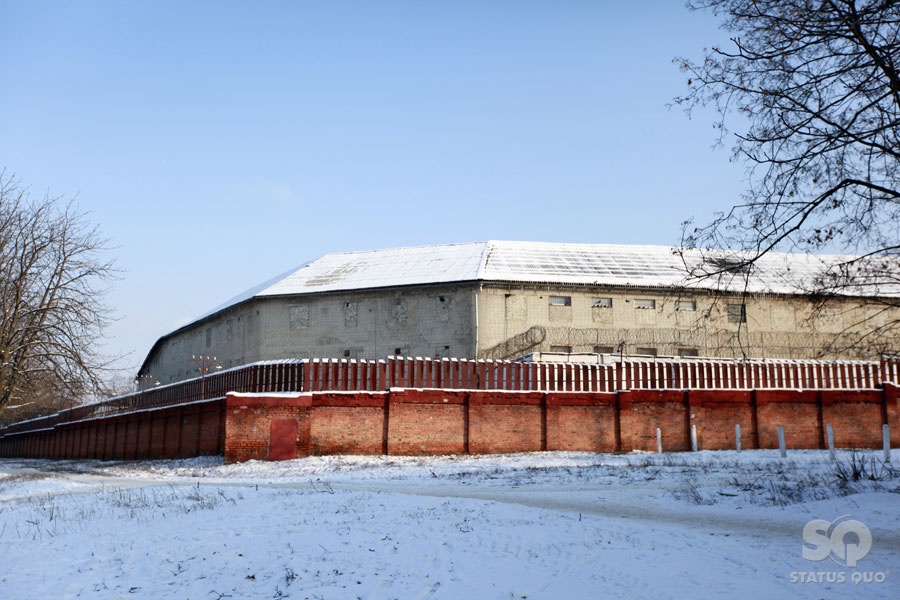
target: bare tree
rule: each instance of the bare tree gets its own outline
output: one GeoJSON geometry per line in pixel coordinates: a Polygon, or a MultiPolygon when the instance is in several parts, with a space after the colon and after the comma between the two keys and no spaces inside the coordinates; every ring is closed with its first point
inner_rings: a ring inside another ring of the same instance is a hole
{"type": "Polygon", "coordinates": [[[856,321],[839,340],[843,344],[857,345],[900,330],[896,312],[900,298],[900,3],[895,0],[697,0],[687,5],[694,10],[706,9],[723,19],[724,28],[733,34],[730,47],[707,50],[702,63],[680,58],[675,60],[688,77],[689,93],[674,100],[689,112],[699,106],[713,106],[718,112],[719,143],[732,143],[733,159],[747,163],[749,186],[741,202],[702,227],[685,222],[683,248],[730,248],[737,251],[717,268],[706,261],[689,264],[692,277],[718,277],[738,272],[749,273],[760,257],[774,250],[826,253],[833,255],[818,275],[808,280],[804,291],[817,301],[849,295],[880,304],[884,314],[875,313],[874,327],[856,321]],[[735,122],[743,132],[732,133],[735,122]]]}
{"type": "Polygon", "coordinates": [[[8,176],[0,171],[0,326],[0,410],[19,406],[24,414],[33,413],[35,405],[46,405],[48,396],[60,396],[49,402],[53,409],[61,402],[69,406],[89,393],[101,391],[104,361],[97,351],[97,343],[111,312],[103,303],[104,285],[114,274],[111,262],[105,259],[106,241],[73,202],[48,196],[36,201],[16,178],[8,176]]]}

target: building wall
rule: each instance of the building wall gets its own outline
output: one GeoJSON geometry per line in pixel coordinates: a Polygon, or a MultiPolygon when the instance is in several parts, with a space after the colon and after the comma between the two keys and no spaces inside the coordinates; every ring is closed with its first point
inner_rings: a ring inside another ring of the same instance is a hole
{"type": "Polygon", "coordinates": [[[174,334],[160,343],[142,372],[165,384],[198,376],[197,365],[190,360],[193,355],[214,356],[222,369],[262,360],[293,358],[380,358],[391,355],[442,357],[467,357],[475,354],[474,299],[476,286],[467,285],[407,288],[403,289],[256,299],[228,310],[206,321],[174,334]]]}
{"type": "Polygon", "coordinates": [[[806,298],[770,295],[756,296],[744,299],[716,297],[705,292],[676,295],[660,290],[593,288],[582,286],[504,286],[486,285],[478,297],[479,333],[479,358],[510,359],[529,352],[589,352],[637,354],[654,354],[662,356],[683,356],[775,358],[877,359],[879,352],[876,348],[870,353],[840,351],[822,352],[836,336],[860,320],[871,308],[858,301],[837,301],[826,311],[816,311],[806,298]]]}
{"type": "MultiPolygon", "coordinates": [[[[806,298],[769,295],[727,299],[704,292],[678,295],[659,290],[594,288],[582,286],[518,286],[464,284],[254,299],[160,341],[142,372],[164,384],[198,376],[191,355],[214,356],[223,369],[260,360],[291,358],[382,358],[390,355],[510,359],[534,352],[587,352],[638,355],[815,359],[877,359],[882,349],[844,351],[839,348],[823,351],[829,344],[853,331],[853,324],[877,314],[877,319],[864,324],[870,329],[891,315],[872,312],[882,310],[854,300],[835,301],[828,310],[816,311],[806,298]]],[[[900,339],[882,341],[894,349],[900,346],[900,339]]]]}
{"type": "Polygon", "coordinates": [[[474,334],[473,307],[475,286],[431,287],[267,299],[259,302],[261,330],[264,342],[260,354],[260,359],[329,357],[340,358],[382,358],[389,355],[442,357],[469,356],[474,352],[474,334]]]}
{"type": "Polygon", "coordinates": [[[177,332],[157,343],[140,374],[146,375],[149,383],[158,382],[165,384],[197,377],[199,365],[191,361],[192,356],[215,357],[222,368],[228,368],[260,360],[261,336],[261,317],[259,308],[250,303],[230,308],[213,318],[177,332]]]}

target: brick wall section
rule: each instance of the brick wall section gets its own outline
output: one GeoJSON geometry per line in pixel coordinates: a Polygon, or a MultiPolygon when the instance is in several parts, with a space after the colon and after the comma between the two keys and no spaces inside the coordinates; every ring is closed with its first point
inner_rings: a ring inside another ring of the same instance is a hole
{"type": "Polygon", "coordinates": [[[387,392],[360,392],[356,393],[336,392],[322,392],[313,395],[311,403],[312,408],[310,419],[310,453],[315,455],[338,454],[386,454],[386,412],[387,392]]]}
{"type": "Polygon", "coordinates": [[[465,391],[445,390],[400,389],[391,391],[390,396],[388,423],[388,453],[400,455],[444,454],[460,454],[469,452],[467,429],[469,405],[469,393],[465,391]]]}
{"type": "Polygon", "coordinates": [[[298,457],[303,449],[305,454],[309,454],[309,414],[312,398],[310,393],[283,394],[229,394],[226,398],[225,441],[224,454],[226,462],[241,462],[249,460],[269,460],[269,438],[273,419],[296,419],[298,423],[298,438],[296,442],[298,457]]]}
{"type": "Polygon", "coordinates": [[[882,420],[884,411],[883,396],[881,391],[864,391],[824,390],[820,392],[823,426],[832,425],[836,447],[849,448],[855,447],[860,448],[879,447],[882,442],[882,430],[872,425],[882,420]]]}
{"type": "Polygon", "coordinates": [[[548,393],[545,400],[546,410],[546,450],[602,452],[614,452],[618,450],[617,424],[616,420],[617,408],[617,395],[613,393],[548,393]]]}
{"type": "MultiPolygon", "coordinates": [[[[778,448],[777,426],[783,426],[785,430],[785,442],[787,448],[824,448],[824,436],[821,418],[820,393],[815,390],[796,391],[792,390],[757,390],[756,395],[759,435],[759,447],[764,448],[778,448]]],[[[873,423],[869,426],[880,428],[880,423],[873,423]]]]}
{"type": "Polygon", "coordinates": [[[736,449],[735,425],[740,425],[742,448],[755,448],[757,439],[754,415],[754,406],[755,398],[752,391],[741,391],[693,390],[688,393],[688,406],[690,410],[690,423],[696,425],[699,448],[713,450],[736,449]]]}
{"type": "Polygon", "coordinates": [[[884,412],[881,418],[890,425],[891,447],[900,447],[900,387],[885,382],[883,391],[884,395],[884,412]]]}
{"type": "Polygon", "coordinates": [[[892,445],[900,447],[900,387],[886,384],[883,390],[639,390],[615,393],[571,392],[517,392],[484,390],[392,389],[387,392],[319,392],[268,394],[231,394],[223,399],[74,422],[0,437],[0,456],[26,457],[126,459],[165,458],[224,453],[227,462],[270,459],[271,435],[276,434],[281,459],[312,454],[411,454],[488,453],[551,450],[605,451],[656,450],[656,429],[661,428],[664,451],[690,450],[690,424],[696,425],[700,450],[734,448],[734,424],[741,424],[742,448],[777,448],[777,426],[784,425],[788,448],[825,448],[825,426],[832,425],[838,448],[880,448],[882,423],[891,424],[892,445]],[[283,440],[285,430],[296,439],[283,440]],[[273,429],[272,421],[285,420],[273,429]]]}
{"type": "Polygon", "coordinates": [[[690,449],[690,440],[687,422],[687,393],[682,391],[633,390],[622,395],[627,399],[622,406],[622,451],[632,450],[655,451],[657,447],[656,436],[656,428],[661,429],[663,451],[682,451],[690,449]]]}
{"type": "Polygon", "coordinates": [[[544,417],[544,394],[539,392],[520,392],[470,391],[469,396],[469,452],[473,454],[538,451],[546,449],[544,417]]]}

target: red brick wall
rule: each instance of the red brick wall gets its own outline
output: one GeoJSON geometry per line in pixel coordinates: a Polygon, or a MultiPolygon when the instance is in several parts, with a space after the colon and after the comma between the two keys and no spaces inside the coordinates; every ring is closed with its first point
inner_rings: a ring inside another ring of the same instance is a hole
{"type": "Polygon", "coordinates": [[[545,400],[546,406],[546,450],[602,452],[617,452],[616,393],[575,393],[548,393],[545,400]]]}
{"type": "Polygon", "coordinates": [[[883,417],[890,426],[891,447],[900,447],[900,387],[886,383],[883,390],[884,396],[884,412],[883,417]]]}
{"type": "Polygon", "coordinates": [[[690,422],[697,427],[698,448],[710,450],[736,449],[735,425],[740,425],[742,448],[753,448],[756,444],[756,436],[753,413],[753,392],[736,390],[692,390],[687,393],[691,417],[690,422]]]}
{"type": "Polygon", "coordinates": [[[252,394],[229,394],[226,399],[226,415],[224,455],[226,462],[240,462],[250,460],[267,460],[269,456],[269,436],[271,429],[271,424],[274,419],[298,419],[298,457],[300,446],[309,447],[308,437],[309,427],[309,409],[311,405],[311,394],[307,393],[262,395],[252,394]]]}
{"type": "Polygon", "coordinates": [[[386,442],[385,409],[387,393],[380,392],[360,392],[356,393],[334,392],[314,393],[310,421],[311,454],[381,454],[385,452],[386,442]]]}
{"type": "Polygon", "coordinates": [[[465,453],[469,451],[466,423],[468,419],[468,392],[462,391],[405,389],[391,391],[390,398],[388,424],[388,453],[400,455],[441,454],[465,453]]]}
{"type": "Polygon", "coordinates": [[[834,433],[835,446],[839,448],[860,448],[879,447],[882,442],[882,429],[873,425],[882,421],[884,409],[881,391],[872,390],[868,391],[822,390],[821,394],[823,426],[831,425],[834,433]]]}
{"type": "Polygon", "coordinates": [[[473,454],[538,451],[546,449],[546,444],[542,414],[544,393],[536,392],[505,392],[478,390],[469,391],[469,452],[473,454]]]}
{"type": "Polygon", "coordinates": [[[258,395],[232,394],[226,399],[77,422],[0,438],[0,455],[14,457],[90,458],[114,459],[157,458],[223,453],[228,462],[269,458],[273,419],[283,419],[290,427],[275,427],[297,439],[287,440],[278,432],[281,458],[314,454],[406,454],[489,453],[550,450],[606,451],[656,450],[656,428],[661,428],[664,451],[689,450],[691,423],[697,426],[699,449],[734,448],[734,424],[741,424],[742,448],[777,448],[777,426],[784,426],[788,448],[824,448],[826,425],[834,427],[836,447],[881,447],[881,424],[886,421],[892,425],[892,445],[900,446],[900,388],[887,384],[883,390],[726,390],[658,391],[642,390],[614,393],[562,392],[511,392],[480,390],[393,389],[387,392],[326,392],[258,395]]]}
{"type": "Polygon", "coordinates": [[[656,428],[661,429],[663,451],[682,451],[690,449],[690,440],[687,422],[687,394],[682,391],[634,390],[622,394],[622,451],[636,450],[655,451],[657,447],[656,436],[656,428]]]}
{"type": "MultiPolygon", "coordinates": [[[[756,390],[759,437],[760,448],[778,448],[777,426],[783,426],[785,431],[786,448],[824,448],[824,435],[820,418],[820,401],[819,392],[815,390],[800,391],[790,390],[756,390]]],[[[874,423],[870,427],[880,427],[880,419],[878,424],[874,423]]]]}

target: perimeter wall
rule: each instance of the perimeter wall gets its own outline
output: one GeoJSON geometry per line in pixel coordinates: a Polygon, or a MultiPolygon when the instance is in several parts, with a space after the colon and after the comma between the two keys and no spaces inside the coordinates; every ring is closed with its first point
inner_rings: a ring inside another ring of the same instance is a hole
{"type": "Polygon", "coordinates": [[[0,428],[0,457],[119,460],[224,455],[227,461],[288,459],[313,454],[407,454],[491,453],[554,450],[621,452],[656,449],[656,430],[660,430],[664,452],[692,449],[692,426],[696,426],[698,449],[728,449],[736,446],[735,425],[740,425],[742,448],[777,448],[777,427],[784,426],[788,448],[825,448],[827,426],[832,426],[837,447],[874,448],[882,445],[882,425],[890,425],[891,445],[900,448],[900,363],[789,361],[628,361],[612,364],[566,364],[391,358],[385,361],[311,360],[267,361],[68,410],[0,428]]]}
{"type": "Polygon", "coordinates": [[[784,426],[788,449],[826,448],[825,427],[832,425],[836,448],[881,448],[883,423],[891,426],[892,446],[900,445],[900,388],[889,384],[879,390],[636,390],[611,393],[417,389],[393,388],[384,392],[319,392],[264,394],[228,394],[226,401],[225,462],[287,459],[320,454],[382,454],[407,455],[523,452],[551,450],[602,452],[656,451],[656,428],[661,430],[663,451],[683,451],[692,449],[691,426],[696,425],[699,450],[735,449],[735,424],[740,424],[742,448],[778,448],[777,427],[784,426]]]}
{"type": "Polygon", "coordinates": [[[222,454],[224,448],[225,416],[225,399],[213,400],[107,416],[54,424],[44,428],[12,433],[0,437],[0,456],[20,458],[127,460],[178,458],[222,454]]]}

